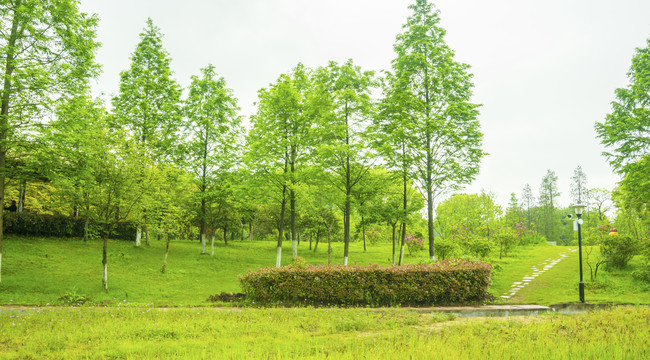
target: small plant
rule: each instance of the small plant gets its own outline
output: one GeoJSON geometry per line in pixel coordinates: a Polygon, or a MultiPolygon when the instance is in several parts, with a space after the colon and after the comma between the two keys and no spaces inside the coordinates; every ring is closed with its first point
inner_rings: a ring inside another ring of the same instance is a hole
{"type": "Polygon", "coordinates": [[[424,241],[420,238],[419,238],[415,235],[410,235],[405,238],[405,243],[408,249],[410,255],[412,255],[424,249],[424,241]]]}
{"type": "Polygon", "coordinates": [[[366,231],[366,237],[369,241],[371,245],[375,245],[379,240],[381,238],[381,234],[378,230],[374,229],[370,229],[366,231]]]}
{"type": "Polygon", "coordinates": [[[90,296],[85,295],[76,293],[76,290],[68,291],[65,295],[61,296],[58,300],[62,302],[63,304],[73,306],[82,305],[89,301],[90,301],[90,296]]]}

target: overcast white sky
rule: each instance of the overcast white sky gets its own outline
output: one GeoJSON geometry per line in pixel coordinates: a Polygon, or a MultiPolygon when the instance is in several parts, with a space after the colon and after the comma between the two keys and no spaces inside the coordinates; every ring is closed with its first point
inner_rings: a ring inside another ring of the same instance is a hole
{"type": "MultiPolygon", "coordinates": [[[[482,104],[480,118],[486,151],[490,153],[482,162],[480,175],[465,192],[493,191],[504,207],[513,191],[520,197],[524,184],[529,183],[536,195],[547,169],[553,170],[559,178],[560,204],[569,205],[570,179],[576,166],[581,165],[587,176],[589,187],[613,188],[618,180],[601,154],[604,150],[595,137],[594,124],[609,112],[615,88],[628,84],[626,77],[635,48],[644,46],[650,34],[650,0],[440,0],[434,2],[441,13],[441,24],[447,31],[446,42],[456,53],[456,60],[471,65],[475,86],[474,102],[482,104]]],[[[191,75],[199,74],[199,69],[211,63],[234,91],[245,116],[254,113],[258,89],[267,86],[300,62],[309,67],[324,65],[330,60],[342,62],[349,58],[367,70],[389,69],[394,55],[392,48],[395,38],[410,13],[408,7],[414,0],[143,0],[81,0],[82,10],[100,16],[98,36],[103,45],[96,57],[104,71],[93,88],[107,100],[118,92],[119,72],[129,67],[131,55],[149,16],[161,30],[165,47],[171,56],[175,79],[186,88],[191,75]]]]}

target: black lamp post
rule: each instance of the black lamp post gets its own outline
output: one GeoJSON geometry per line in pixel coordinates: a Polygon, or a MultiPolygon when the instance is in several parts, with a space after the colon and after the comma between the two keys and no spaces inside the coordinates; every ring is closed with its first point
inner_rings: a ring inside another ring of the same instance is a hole
{"type": "Polygon", "coordinates": [[[584,287],[583,276],[582,251],[581,242],[581,225],[583,221],[581,217],[583,211],[587,206],[583,204],[575,204],[573,206],[575,213],[577,216],[578,240],[579,240],[579,257],[580,275],[579,290],[580,302],[585,303],[584,287]]]}

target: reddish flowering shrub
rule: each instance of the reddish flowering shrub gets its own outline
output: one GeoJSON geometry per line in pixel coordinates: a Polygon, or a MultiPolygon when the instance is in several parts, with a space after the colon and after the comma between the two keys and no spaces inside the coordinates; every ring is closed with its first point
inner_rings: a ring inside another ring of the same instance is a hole
{"type": "Polygon", "coordinates": [[[338,304],[347,305],[396,305],[400,304],[431,305],[455,304],[482,301],[490,296],[487,292],[492,268],[487,264],[456,259],[450,259],[433,264],[417,264],[394,267],[383,267],[378,265],[362,266],[329,266],[323,265],[300,268],[294,266],[261,268],[239,276],[240,283],[247,299],[260,303],[279,302],[324,305],[338,304]]]}
{"type": "Polygon", "coordinates": [[[405,243],[408,249],[409,253],[411,255],[420,251],[424,249],[424,241],[420,238],[419,238],[415,235],[410,235],[405,238],[405,243]]]}

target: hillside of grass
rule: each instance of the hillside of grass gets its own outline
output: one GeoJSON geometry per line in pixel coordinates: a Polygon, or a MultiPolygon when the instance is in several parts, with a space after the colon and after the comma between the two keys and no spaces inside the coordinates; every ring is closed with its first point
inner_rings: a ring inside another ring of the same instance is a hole
{"type": "MultiPolygon", "coordinates": [[[[150,246],[135,248],[131,242],[110,241],[108,245],[108,293],[101,286],[102,264],[102,241],[84,242],[78,239],[34,238],[6,236],[3,246],[2,281],[0,285],[0,304],[27,305],[64,304],[67,300],[87,298],[93,304],[110,304],[125,303],[164,306],[205,305],[208,297],[221,292],[240,292],[237,276],[247,271],[275,265],[276,243],[270,242],[232,241],[227,246],[220,242],[216,245],[214,257],[200,254],[200,244],[195,241],[172,241],[165,274],[161,272],[165,247],[165,241],[152,240],[150,246]]],[[[578,265],[577,252],[573,252],[554,267],[534,280],[511,299],[503,302],[500,298],[512,285],[530,273],[532,267],[558,256],[569,248],[545,244],[517,247],[507,258],[488,260],[495,266],[489,291],[502,303],[535,303],[546,305],[562,302],[577,302],[578,265]]],[[[650,291],[647,284],[633,278],[630,274],[641,260],[635,259],[628,270],[615,272],[600,270],[597,283],[588,281],[588,268],[585,268],[587,300],[593,302],[605,302],[650,304],[650,291]]],[[[366,253],[359,241],[350,244],[350,263],[362,265],[372,264],[389,265],[391,261],[391,243],[369,244],[366,253]]],[[[320,243],[317,252],[310,251],[308,242],[300,242],[298,254],[310,264],[327,264],[327,243],[320,243]]],[[[333,243],[333,263],[342,263],[343,243],[333,243]]],[[[425,250],[416,255],[405,257],[405,263],[413,263],[428,259],[425,250]]],[[[283,257],[283,265],[291,262],[291,244],[286,242],[283,257]]]]}

